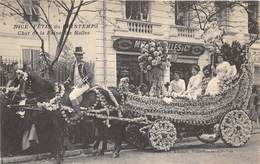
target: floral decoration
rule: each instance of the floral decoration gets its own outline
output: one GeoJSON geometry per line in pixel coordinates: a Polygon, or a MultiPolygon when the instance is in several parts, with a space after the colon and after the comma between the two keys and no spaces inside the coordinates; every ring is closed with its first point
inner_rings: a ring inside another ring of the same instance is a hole
{"type": "Polygon", "coordinates": [[[173,124],[166,120],[158,120],[156,121],[155,121],[149,130],[149,139],[151,143],[151,144],[155,150],[164,151],[169,151],[171,147],[173,147],[174,144],[177,139],[177,132],[175,127],[173,124]]]}
{"type": "Polygon", "coordinates": [[[141,54],[138,58],[140,68],[146,72],[150,71],[154,68],[157,67],[161,69],[163,69],[170,65],[171,55],[168,55],[168,44],[166,41],[162,42],[157,42],[152,40],[150,41],[144,41],[141,45],[141,54]]]}
{"type": "Polygon", "coordinates": [[[123,105],[125,113],[130,113],[131,117],[137,117],[144,116],[148,118],[157,119],[167,119],[172,121],[176,123],[183,123],[193,125],[206,125],[218,123],[224,114],[228,111],[236,109],[240,109],[245,110],[248,102],[250,90],[250,86],[252,85],[252,80],[253,76],[251,72],[252,70],[248,68],[251,65],[245,65],[242,70],[242,73],[226,86],[221,93],[215,96],[211,96],[207,95],[203,96],[198,96],[197,100],[190,100],[186,98],[181,98],[177,97],[171,102],[164,99],[156,98],[157,97],[140,96],[128,93],[128,98],[124,106],[123,105]]]}
{"type": "Polygon", "coordinates": [[[27,81],[28,79],[28,73],[21,70],[17,70],[16,72],[17,74],[21,74],[24,81],[27,81]]]}
{"type": "Polygon", "coordinates": [[[60,101],[62,97],[63,97],[65,93],[65,89],[64,85],[61,85],[55,84],[55,90],[56,94],[54,98],[53,98],[48,102],[38,102],[37,105],[39,107],[44,108],[49,111],[55,111],[59,109],[60,107],[60,101]]]}

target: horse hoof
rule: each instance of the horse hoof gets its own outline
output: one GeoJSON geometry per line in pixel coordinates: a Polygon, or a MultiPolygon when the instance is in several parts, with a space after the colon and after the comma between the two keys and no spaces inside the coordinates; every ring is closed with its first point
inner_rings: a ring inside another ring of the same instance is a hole
{"type": "Polygon", "coordinates": [[[97,156],[98,152],[99,151],[96,150],[92,151],[92,156],[97,156]]]}
{"type": "Polygon", "coordinates": [[[114,158],[118,158],[119,156],[119,152],[114,152],[112,157],[114,158]]]}
{"type": "Polygon", "coordinates": [[[103,153],[105,152],[101,151],[97,153],[97,156],[103,156],[105,154],[103,153]]]}

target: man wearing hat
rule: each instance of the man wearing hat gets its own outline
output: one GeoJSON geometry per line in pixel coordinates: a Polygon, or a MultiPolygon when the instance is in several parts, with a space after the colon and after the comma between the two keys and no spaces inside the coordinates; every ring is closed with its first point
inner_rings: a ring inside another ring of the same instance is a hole
{"type": "Polygon", "coordinates": [[[89,63],[83,61],[83,53],[84,55],[83,48],[81,47],[75,47],[75,49],[74,54],[76,59],[71,68],[69,77],[68,78],[65,82],[65,85],[72,85],[73,87],[72,86],[73,89],[69,96],[69,98],[75,111],[75,116],[70,119],[75,120],[76,120],[80,118],[81,116],[80,107],[80,103],[82,99],[81,95],[90,88],[90,86],[93,80],[93,73],[89,64],[89,63]]]}

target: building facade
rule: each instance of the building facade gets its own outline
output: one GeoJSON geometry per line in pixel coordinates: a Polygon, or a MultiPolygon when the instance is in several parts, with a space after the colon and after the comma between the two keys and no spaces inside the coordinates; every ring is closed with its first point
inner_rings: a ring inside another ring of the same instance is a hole
{"type": "MultiPolygon", "coordinates": [[[[140,71],[137,58],[140,54],[140,46],[142,41],[152,40],[167,41],[169,45],[169,52],[173,57],[170,69],[165,72],[165,82],[171,80],[171,71],[181,71],[186,82],[190,76],[189,70],[192,64],[199,64],[201,68],[210,63],[210,54],[207,47],[201,37],[198,28],[198,24],[191,18],[194,14],[190,7],[192,2],[184,1],[177,1],[173,3],[166,1],[139,1],[114,0],[110,1],[98,1],[87,7],[89,11],[80,13],[81,20],[76,21],[69,40],[71,47],[82,46],[86,52],[85,60],[95,62],[95,82],[104,85],[109,85],[116,86],[120,78],[124,76],[129,76],[131,84],[140,85],[142,82],[149,83],[148,75],[140,71]]],[[[40,48],[40,41],[34,36],[26,33],[32,30],[26,26],[23,20],[15,19],[1,20],[0,31],[0,56],[17,58],[22,61],[28,60],[32,63],[38,60],[37,58],[40,48]],[[21,25],[20,27],[15,25],[21,25]]],[[[231,10],[228,10],[217,15],[217,19],[219,24],[226,27],[227,34],[226,41],[238,40],[242,42],[256,36],[253,34],[259,27],[252,28],[248,26],[252,18],[257,18],[260,23],[259,14],[259,3],[256,1],[249,4],[253,12],[249,15],[240,7],[236,7],[231,10]]],[[[251,48],[250,52],[253,54],[255,67],[255,83],[260,86],[260,43],[258,40],[251,48]]],[[[57,12],[55,7],[48,5],[46,1],[39,1],[39,3],[47,9],[48,15],[59,32],[59,22],[64,21],[64,16],[53,14],[57,12]]],[[[56,42],[54,38],[48,34],[48,29],[42,27],[38,27],[42,29],[46,47],[51,56],[55,52],[56,42]]],[[[219,8],[226,2],[216,2],[214,7],[219,8]]],[[[37,0],[25,0],[33,2],[37,0]]]]}

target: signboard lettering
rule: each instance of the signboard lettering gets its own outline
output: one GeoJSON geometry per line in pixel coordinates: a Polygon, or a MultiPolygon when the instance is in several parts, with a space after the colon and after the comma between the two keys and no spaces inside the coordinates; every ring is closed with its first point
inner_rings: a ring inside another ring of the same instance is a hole
{"type": "MultiPolygon", "coordinates": [[[[205,47],[199,44],[189,43],[176,42],[172,41],[168,41],[169,54],[173,54],[189,56],[199,56],[204,53],[205,49],[205,47]]],[[[140,49],[142,42],[150,41],[149,40],[141,39],[127,39],[121,38],[116,40],[115,40],[113,45],[114,49],[118,51],[133,52],[140,52],[140,49]]],[[[156,40],[159,41],[161,40],[156,40]]]]}

